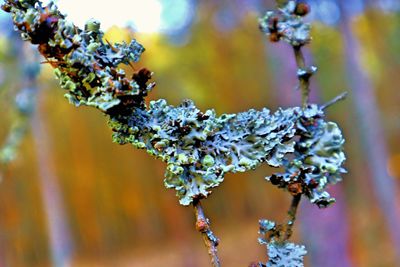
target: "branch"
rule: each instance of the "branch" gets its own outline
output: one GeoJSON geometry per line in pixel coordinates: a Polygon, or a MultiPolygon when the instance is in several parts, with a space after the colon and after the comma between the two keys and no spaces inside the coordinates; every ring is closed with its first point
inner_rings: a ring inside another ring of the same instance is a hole
{"type": "MultiPolygon", "coordinates": [[[[277,167],[282,166],[284,156],[294,151],[294,143],[288,141],[298,139],[298,127],[303,124],[302,129],[318,119],[323,125],[323,112],[315,105],[310,105],[303,110],[297,107],[278,111],[272,114],[265,108],[259,111],[252,109],[242,113],[217,115],[214,110],[202,112],[188,99],[178,106],[171,106],[164,100],[151,101],[147,106],[145,99],[155,84],[149,82],[153,72],[142,68],[130,77],[119,66],[123,64],[128,65],[139,60],[144,48],[135,39],[129,43],[111,44],[104,40],[99,21],[89,20],[83,29],[79,29],[60,12],[54,4],[44,6],[37,0],[23,1],[7,0],[2,7],[5,11],[10,12],[15,26],[25,40],[37,45],[40,52],[55,70],[55,74],[71,103],[77,106],[84,105],[95,107],[109,116],[109,125],[113,131],[113,141],[119,144],[131,144],[166,162],[167,166],[165,183],[166,187],[176,189],[181,205],[190,205],[193,199],[208,196],[212,189],[220,185],[226,173],[245,172],[255,168],[264,162],[271,166],[277,167]]],[[[297,34],[284,37],[295,47],[308,42],[308,25],[295,28],[297,34]]],[[[284,13],[293,21],[283,26],[298,25],[299,16],[284,13]]],[[[280,36],[285,32],[278,32],[280,36]]],[[[267,20],[265,27],[269,25],[267,20]]],[[[294,32],[290,30],[284,33],[294,32]]]]}
{"type": "Polygon", "coordinates": [[[348,92],[346,92],[348,91],[344,92],[334,98],[326,103],[320,106],[321,110],[324,110],[338,102],[343,100],[348,96],[348,92]]]}
{"type": "Polygon", "coordinates": [[[209,256],[210,256],[212,266],[216,267],[220,267],[220,262],[217,253],[217,248],[219,241],[218,239],[211,230],[210,228],[210,224],[209,220],[205,215],[199,199],[198,201],[198,199],[193,201],[193,203],[196,219],[196,230],[200,232],[203,238],[204,243],[207,248],[209,256]]]}
{"type": "Polygon", "coordinates": [[[293,197],[290,208],[289,207],[288,214],[288,218],[285,229],[284,241],[287,241],[291,236],[293,232],[292,229],[296,219],[297,210],[301,199],[302,194],[300,194],[293,196],[293,197]]]}
{"type": "Polygon", "coordinates": [[[293,46],[294,54],[295,54],[295,58],[298,69],[297,76],[298,74],[299,83],[299,87],[301,91],[302,99],[302,105],[304,109],[307,105],[309,101],[309,95],[310,91],[309,86],[309,80],[314,71],[313,71],[312,67],[310,70],[306,69],[305,59],[301,49],[301,46],[293,46]]]}

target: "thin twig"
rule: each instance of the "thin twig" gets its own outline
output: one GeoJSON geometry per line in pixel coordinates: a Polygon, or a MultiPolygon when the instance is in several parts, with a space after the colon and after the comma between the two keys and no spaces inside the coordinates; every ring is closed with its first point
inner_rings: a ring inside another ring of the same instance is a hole
{"type": "Polygon", "coordinates": [[[220,267],[220,262],[217,253],[217,248],[219,241],[218,239],[211,230],[210,228],[210,224],[209,220],[205,215],[203,209],[201,205],[200,200],[194,200],[193,203],[196,219],[196,230],[200,232],[203,238],[204,243],[207,248],[209,256],[210,256],[212,266],[215,267],[220,267]]]}
{"type": "Polygon", "coordinates": [[[285,231],[284,239],[285,241],[289,239],[291,236],[293,232],[292,230],[294,223],[296,219],[297,210],[301,199],[302,194],[300,194],[293,196],[293,197],[290,208],[289,207],[288,214],[288,219],[286,224],[285,231]]]}
{"type": "MultiPolygon", "coordinates": [[[[299,87],[301,91],[302,97],[302,105],[304,109],[307,105],[309,100],[309,95],[310,91],[309,86],[309,80],[310,76],[306,75],[298,75],[299,83],[299,87]]],[[[293,46],[296,62],[298,69],[302,71],[307,71],[306,68],[305,59],[303,53],[301,49],[301,46],[293,46]]]]}
{"type": "MultiPolygon", "coordinates": [[[[301,199],[302,194],[294,195],[292,200],[291,205],[288,211],[288,219],[283,229],[284,229],[283,241],[287,241],[291,236],[293,231],[292,230],[296,217],[297,210],[301,199]]],[[[302,107],[305,108],[307,107],[309,100],[309,95],[310,91],[309,86],[309,78],[311,77],[312,73],[305,75],[299,75],[298,71],[299,87],[301,91],[302,99],[302,107]]],[[[306,67],[305,59],[302,51],[300,46],[293,46],[294,53],[297,66],[299,71],[303,72],[307,72],[306,67]]]]}
{"type": "Polygon", "coordinates": [[[320,106],[321,110],[324,110],[329,107],[338,102],[343,100],[348,96],[348,92],[346,92],[348,91],[344,92],[334,98],[326,103],[320,106]]]}

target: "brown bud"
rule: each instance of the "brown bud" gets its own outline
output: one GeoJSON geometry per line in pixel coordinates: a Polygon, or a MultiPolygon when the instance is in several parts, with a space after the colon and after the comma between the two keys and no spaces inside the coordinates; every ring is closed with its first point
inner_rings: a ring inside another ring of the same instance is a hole
{"type": "Polygon", "coordinates": [[[50,55],[49,54],[50,47],[47,43],[43,43],[38,46],[38,50],[40,53],[41,54],[46,57],[50,55]]]}
{"type": "Polygon", "coordinates": [[[272,42],[279,42],[280,40],[280,34],[276,32],[272,32],[269,36],[269,40],[272,42]]]}
{"type": "Polygon", "coordinates": [[[304,3],[298,3],[296,6],[294,13],[299,16],[303,16],[307,15],[310,11],[310,6],[308,4],[304,3]]]}
{"type": "Polygon", "coordinates": [[[294,196],[298,195],[303,193],[302,186],[300,182],[295,182],[288,185],[288,191],[294,196]]]}
{"type": "Polygon", "coordinates": [[[11,12],[11,6],[7,4],[3,4],[2,6],[1,4],[1,9],[8,13],[11,12]]]}
{"type": "Polygon", "coordinates": [[[208,230],[209,228],[209,226],[207,222],[204,219],[200,219],[196,221],[196,230],[200,232],[204,232],[208,230]]]}
{"type": "Polygon", "coordinates": [[[152,72],[144,67],[137,72],[133,74],[132,79],[133,79],[137,82],[140,87],[146,87],[146,83],[150,80],[152,76],[152,72]]]}

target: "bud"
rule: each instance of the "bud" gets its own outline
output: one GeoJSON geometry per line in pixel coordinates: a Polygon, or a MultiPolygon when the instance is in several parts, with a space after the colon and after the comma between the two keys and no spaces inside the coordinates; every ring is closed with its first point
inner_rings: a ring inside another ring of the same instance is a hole
{"type": "Polygon", "coordinates": [[[1,9],[8,13],[11,11],[11,6],[7,4],[3,4],[2,6],[1,4],[1,9]]]}
{"type": "Polygon", "coordinates": [[[280,40],[280,34],[276,32],[272,32],[269,36],[269,40],[272,42],[279,42],[280,40]]]}
{"type": "Polygon", "coordinates": [[[304,193],[303,192],[301,183],[297,182],[295,182],[290,184],[289,184],[287,188],[290,193],[294,196],[304,193]]]}
{"type": "Polygon", "coordinates": [[[310,11],[310,6],[307,4],[303,2],[301,2],[297,4],[295,10],[294,9],[294,14],[298,15],[299,16],[303,16],[307,15],[310,11]]]}

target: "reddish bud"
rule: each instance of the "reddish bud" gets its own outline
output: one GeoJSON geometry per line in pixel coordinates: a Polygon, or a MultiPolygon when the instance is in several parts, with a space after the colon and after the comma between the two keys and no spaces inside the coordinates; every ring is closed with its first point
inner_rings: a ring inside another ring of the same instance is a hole
{"type": "Polygon", "coordinates": [[[308,4],[304,3],[298,3],[296,6],[294,13],[299,16],[303,16],[307,15],[310,11],[310,6],[308,4]]]}
{"type": "Polygon", "coordinates": [[[301,194],[302,194],[303,190],[302,191],[302,186],[300,182],[294,182],[296,183],[292,183],[288,185],[288,191],[294,196],[301,194]]]}
{"type": "Polygon", "coordinates": [[[280,40],[280,34],[276,32],[272,32],[269,36],[269,40],[272,42],[279,42],[280,40]]]}
{"type": "Polygon", "coordinates": [[[204,232],[208,230],[209,227],[206,221],[202,219],[198,219],[200,220],[197,220],[196,225],[196,230],[200,232],[204,232]]]}

